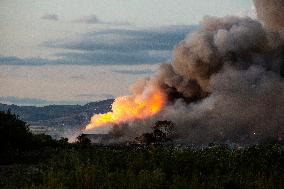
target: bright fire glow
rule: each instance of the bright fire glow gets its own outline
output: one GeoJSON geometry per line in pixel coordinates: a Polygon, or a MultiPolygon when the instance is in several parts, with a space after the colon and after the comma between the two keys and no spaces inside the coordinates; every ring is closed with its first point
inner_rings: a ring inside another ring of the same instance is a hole
{"type": "Polygon", "coordinates": [[[128,96],[118,97],[114,102],[112,106],[112,111],[104,114],[97,114],[92,117],[90,123],[86,126],[86,130],[95,128],[103,126],[109,124],[116,124],[127,121],[131,120],[142,119],[152,116],[159,112],[165,103],[165,94],[161,91],[156,89],[150,91],[146,94],[134,96],[128,96]]]}

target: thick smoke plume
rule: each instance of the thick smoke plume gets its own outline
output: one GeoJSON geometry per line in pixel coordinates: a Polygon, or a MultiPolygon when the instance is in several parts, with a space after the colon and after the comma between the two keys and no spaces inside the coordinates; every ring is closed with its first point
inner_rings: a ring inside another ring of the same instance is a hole
{"type": "Polygon", "coordinates": [[[256,6],[257,14],[258,18],[264,22],[267,26],[278,29],[283,29],[284,23],[284,12],[283,14],[284,6],[284,0],[254,0],[255,6],[256,6]]]}
{"type": "Polygon", "coordinates": [[[278,139],[284,132],[284,83],[283,79],[284,69],[284,42],[282,34],[283,28],[284,0],[255,0],[258,16],[262,22],[250,18],[228,17],[219,18],[215,17],[205,17],[201,23],[201,30],[190,34],[174,49],[172,62],[162,64],[156,74],[152,77],[139,80],[131,89],[133,96],[140,95],[147,97],[149,89],[153,87],[158,88],[166,94],[167,98],[166,106],[157,114],[144,120],[132,120],[115,127],[115,132],[119,131],[122,135],[119,140],[130,140],[150,130],[150,126],[159,120],[171,120],[175,125],[175,133],[173,139],[176,143],[207,144],[213,142],[226,143],[254,144],[270,138],[278,139]]]}

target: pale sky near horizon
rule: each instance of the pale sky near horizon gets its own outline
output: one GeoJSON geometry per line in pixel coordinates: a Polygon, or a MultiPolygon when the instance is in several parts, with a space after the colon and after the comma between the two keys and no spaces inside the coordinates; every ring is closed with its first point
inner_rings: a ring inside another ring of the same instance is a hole
{"type": "Polygon", "coordinates": [[[170,59],[173,47],[189,32],[197,28],[200,20],[207,15],[219,16],[234,15],[249,16],[253,15],[253,3],[249,0],[174,0],[80,0],[43,0],[39,1],[33,0],[0,0],[0,103],[13,103],[21,105],[41,105],[66,103],[64,104],[84,103],[128,94],[127,87],[138,78],[153,74],[159,63],[170,59]],[[109,81],[115,79],[124,86],[118,87],[118,83],[109,81]],[[104,87],[101,83],[106,83],[104,87]]]}

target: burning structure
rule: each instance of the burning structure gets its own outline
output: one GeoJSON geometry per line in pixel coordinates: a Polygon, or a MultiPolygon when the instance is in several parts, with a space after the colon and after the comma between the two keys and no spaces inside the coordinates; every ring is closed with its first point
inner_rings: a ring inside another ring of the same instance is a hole
{"type": "Polygon", "coordinates": [[[159,120],[169,120],[175,123],[175,133],[172,140],[179,143],[206,144],[214,142],[223,143],[242,143],[253,144],[269,138],[277,138],[279,133],[284,133],[284,84],[283,80],[284,70],[284,0],[254,0],[259,21],[248,17],[240,17],[230,16],[221,18],[213,17],[206,17],[202,20],[199,31],[190,34],[175,47],[171,62],[162,64],[154,76],[137,81],[131,88],[132,95],[117,98],[113,104],[112,112],[93,116],[90,123],[86,127],[85,133],[113,132],[113,128],[122,135],[118,140],[130,140],[150,130],[150,126],[159,120]]]}

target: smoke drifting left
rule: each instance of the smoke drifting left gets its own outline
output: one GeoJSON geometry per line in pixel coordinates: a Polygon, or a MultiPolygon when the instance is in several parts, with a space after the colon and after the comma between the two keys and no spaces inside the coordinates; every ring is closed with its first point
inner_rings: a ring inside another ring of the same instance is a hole
{"type": "Polygon", "coordinates": [[[87,132],[97,132],[99,128],[110,128],[115,124],[122,134],[119,141],[130,140],[150,130],[150,126],[159,120],[172,120],[176,126],[176,132],[173,140],[178,143],[207,144],[211,142],[253,144],[258,143],[269,138],[276,138],[284,132],[284,84],[283,80],[284,68],[284,44],[283,29],[284,1],[255,0],[258,16],[260,21],[249,18],[242,18],[230,16],[221,18],[213,17],[205,17],[202,21],[200,30],[190,34],[175,48],[171,62],[162,64],[154,76],[140,80],[131,87],[132,96],[125,97],[119,97],[114,104],[113,112],[108,114],[108,119],[101,120],[99,126],[96,121],[106,115],[95,115],[88,127],[87,132]],[[158,107],[153,112],[153,104],[157,103],[161,99],[158,107]],[[159,94],[163,98],[157,98],[155,94],[159,94]],[[126,113],[134,111],[134,114],[126,113]],[[123,103],[118,103],[123,99],[123,103]]]}

